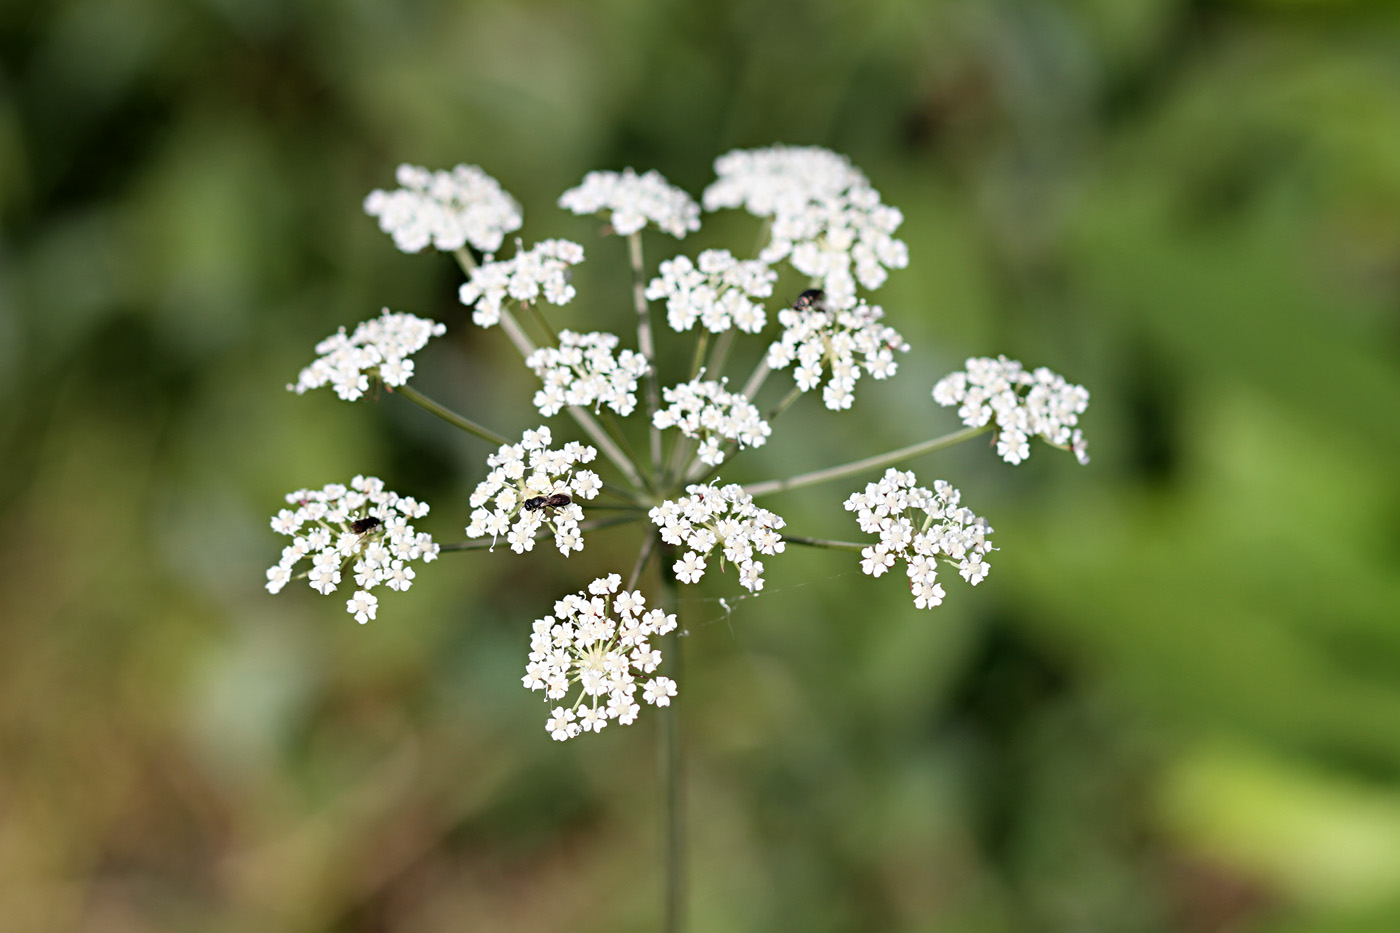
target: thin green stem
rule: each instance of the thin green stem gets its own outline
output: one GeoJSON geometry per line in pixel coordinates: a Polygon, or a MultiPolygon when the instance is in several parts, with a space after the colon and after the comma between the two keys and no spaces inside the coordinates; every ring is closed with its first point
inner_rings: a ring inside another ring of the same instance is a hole
{"type": "Polygon", "coordinates": [[[700,333],[697,339],[690,368],[690,373],[687,381],[694,381],[700,374],[709,344],[710,332],[701,325],[700,333]]]}
{"type": "Polygon", "coordinates": [[[628,591],[634,590],[648,560],[653,552],[658,541],[658,536],[655,531],[647,535],[642,545],[635,563],[624,589],[628,591]]]}
{"type": "Polygon", "coordinates": [[[969,427],[943,436],[871,457],[783,479],[759,483],[744,487],[745,491],[755,497],[798,488],[838,479],[875,469],[890,466],[910,458],[949,447],[992,430],[991,424],[979,427],[969,427]]]}
{"type": "Polygon", "coordinates": [[[470,278],[471,274],[479,266],[467,248],[464,246],[453,251],[454,256],[463,270],[470,278]]]}
{"type": "Polygon", "coordinates": [[[745,384],[742,393],[746,397],[752,402],[756,397],[757,393],[764,383],[771,370],[767,361],[766,353],[762,358],[745,384]]]}
{"type": "Polygon", "coordinates": [[[866,545],[854,542],[847,542],[791,535],[781,535],[783,541],[790,543],[819,548],[844,550],[860,552],[866,545]]]}
{"type": "Polygon", "coordinates": [[[637,319],[638,340],[639,348],[649,364],[645,380],[645,391],[650,439],[650,449],[653,472],[661,470],[662,459],[660,431],[651,420],[660,406],[660,398],[655,374],[657,362],[649,311],[649,304],[645,296],[646,283],[640,230],[628,236],[629,257],[633,273],[633,296],[637,319]]]}
{"type": "MultiPolygon", "coordinates": [[[[686,900],[685,825],[683,799],[683,768],[678,703],[676,698],[660,712],[660,740],[659,757],[665,803],[663,832],[665,921],[663,928],[668,933],[680,933],[686,900]]],[[[673,571],[674,553],[671,547],[663,545],[660,551],[661,602],[664,612],[680,614],[678,585],[673,571]]],[[[665,637],[665,674],[678,683],[683,682],[681,640],[684,630],[680,625],[665,637]]]]}
{"type": "Polygon", "coordinates": [[[722,373],[735,338],[736,328],[732,327],[723,332],[715,343],[712,353],[706,367],[706,372],[718,375],[722,373]]]}
{"type": "Polygon", "coordinates": [[[799,387],[795,386],[767,416],[766,420],[771,423],[789,407],[803,394],[803,390],[799,387]]]}
{"type": "Polygon", "coordinates": [[[509,440],[449,409],[437,402],[425,396],[410,386],[405,384],[392,390],[396,394],[417,405],[453,425],[484,440],[499,446],[510,444],[509,440]]]}
{"type": "Polygon", "coordinates": [[[548,337],[551,343],[557,346],[559,342],[558,334],[545,318],[538,301],[534,301],[526,303],[535,321],[548,337]]]}

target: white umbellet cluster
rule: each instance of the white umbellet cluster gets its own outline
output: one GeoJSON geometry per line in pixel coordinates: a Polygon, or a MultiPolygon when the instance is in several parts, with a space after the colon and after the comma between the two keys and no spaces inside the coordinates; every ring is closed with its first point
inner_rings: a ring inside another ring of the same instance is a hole
{"type": "Polygon", "coordinates": [[[580,334],[565,330],[559,333],[559,347],[539,348],[524,361],[543,380],[544,386],[534,397],[534,403],[544,416],[551,417],[567,406],[607,405],[624,418],[635,409],[638,379],[647,372],[648,365],[644,356],[631,350],[622,350],[615,358],[613,352],[620,340],[616,335],[601,332],[580,334]]]}
{"type": "Polygon", "coordinates": [[[543,526],[553,531],[556,546],[565,556],[584,547],[579,524],[584,514],[576,499],[593,499],[602,487],[600,478],[591,470],[574,470],[575,465],[590,463],[596,456],[595,448],[571,441],[559,450],[550,450],[551,434],[548,427],[542,426],[535,430],[525,432],[520,443],[502,446],[486,460],[491,470],[468,500],[473,510],[465,534],[473,538],[496,537],[504,534],[512,550],[517,553],[533,550],[536,535],[543,526]],[[555,506],[545,504],[550,497],[563,495],[571,501],[555,506]]]}
{"type": "Polygon", "coordinates": [[[462,304],[473,308],[473,321],[483,327],[490,327],[499,322],[503,305],[507,298],[523,303],[537,301],[541,296],[551,304],[561,306],[572,300],[576,293],[569,281],[569,267],[584,261],[583,247],[568,240],[552,239],[540,242],[527,251],[518,243],[517,252],[511,259],[484,263],[471,270],[470,279],[459,288],[459,298],[462,304]]]}
{"type": "Polygon", "coordinates": [[[360,323],[351,336],[347,336],[343,327],[336,333],[318,343],[314,350],[320,355],[312,364],[300,371],[297,382],[286,387],[300,394],[330,384],[340,398],[352,401],[362,396],[370,387],[372,377],[391,387],[404,385],[413,373],[414,363],[409,357],[434,337],[445,333],[445,325],[406,313],[391,312],[386,307],[380,317],[360,323]]]}
{"type": "Polygon", "coordinates": [[[686,192],[670,184],[659,172],[652,170],[640,175],[629,168],[621,172],[595,171],[587,173],[582,184],[565,192],[559,199],[558,205],[580,216],[609,211],[608,222],[616,233],[626,236],[641,230],[649,220],[660,229],[679,239],[700,228],[700,208],[686,192]]]}
{"type": "MultiPolygon", "coordinates": [[[[612,720],[625,726],[634,722],[641,708],[635,699],[639,676],[653,674],[661,665],[662,655],[648,640],[653,636],[665,635],[676,628],[676,617],[659,608],[648,611],[640,591],[619,591],[621,576],[613,574],[594,580],[584,592],[575,593],[555,602],[553,613],[534,622],[524,686],[531,690],[544,690],[550,700],[564,699],[572,683],[580,685],[580,694],[570,706],[556,706],[545,726],[552,738],[563,741],[588,731],[599,732],[612,720]]],[[[675,682],[666,676],[653,676],[642,687],[642,700],[655,706],[668,706],[677,692],[675,682]]]]}
{"type": "Polygon", "coordinates": [[[784,551],[785,543],[778,531],[786,525],[781,516],[753,504],[753,498],[736,484],[719,487],[711,485],[689,485],[685,496],[675,500],[668,500],[650,510],[649,517],[658,527],[661,539],[668,544],[687,547],[686,553],[672,567],[677,579],[684,583],[696,583],[703,577],[706,566],[705,559],[716,546],[722,546],[722,563],[726,559],[738,567],[740,584],[755,594],[763,588],[763,563],[755,558],[755,553],[773,556],[784,551]]]}
{"type": "Polygon", "coordinates": [[[440,250],[451,251],[469,244],[484,253],[492,253],[499,248],[505,234],[519,229],[522,224],[521,206],[502,189],[497,181],[477,166],[459,164],[451,171],[433,172],[421,167],[405,164],[398,167],[396,177],[402,188],[389,192],[375,189],[364,200],[365,212],[377,218],[381,229],[392,236],[396,246],[404,252],[415,253],[430,245],[440,250]]]}
{"type": "Polygon", "coordinates": [[[890,468],[881,480],[867,484],[864,493],[854,493],[843,503],[847,511],[855,511],[862,531],[880,536],[877,544],[862,549],[861,571],[878,578],[899,559],[906,560],[906,571],[917,608],[931,608],[940,604],[946,592],[937,582],[937,562],[940,557],[957,562],[961,576],[974,586],[986,576],[989,568],[983,557],[993,549],[987,538],[993,531],[984,519],[959,505],[960,492],[942,479],[935,481],[933,491],[917,485],[914,473],[890,468]]]}
{"type": "Polygon", "coordinates": [[[980,427],[995,418],[998,454],[1008,463],[1019,464],[1030,455],[1030,438],[1038,436],[1055,446],[1071,450],[1081,464],[1088,464],[1087,444],[1077,426],[1078,416],[1087,409],[1090,394],[1084,387],[1068,383],[1064,378],[1044,367],[1027,372],[1019,362],[1001,356],[997,358],[968,358],[965,370],[945,376],[933,388],[933,398],[942,406],[959,405],[958,416],[970,427],[980,427]]]}
{"type": "Polygon", "coordinates": [[[894,350],[907,352],[909,347],[900,334],[882,322],[883,309],[862,303],[851,309],[837,310],[827,305],[821,292],[814,289],[800,296],[795,306],[782,309],[777,316],[784,329],[782,336],[770,346],[766,362],[774,369],[784,369],[795,360],[794,378],[798,388],[807,393],[821,383],[828,367],[831,374],[823,390],[824,403],[829,410],[849,409],[853,401],[853,388],[865,367],[875,379],[885,379],[897,372],[894,350]]]}
{"type": "Polygon", "coordinates": [[[689,331],[698,319],[709,332],[720,333],[735,327],[748,333],[758,333],[767,322],[763,305],[751,299],[771,297],[777,274],[767,263],[756,260],[737,260],[728,250],[713,249],[702,252],[695,263],[683,255],[661,263],[659,269],[661,275],[651,281],[644,295],[649,300],[666,299],[669,325],[678,332],[689,331]]]}
{"type": "Polygon", "coordinates": [[[293,577],[293,569],[303,558],[310,557],[312,568],[295,578],[306,578],[312,588],[327,596],[340,584],[344,567],[350,563],[357,589],[347,604],[347,610],[360,624],[376,617],[378,599],[369,591],[381,583],[399,592],[408,589],[416,573],[407,563],[413,560],[434,561],[440,548],[427,533],[417,533],[408,520],[424,517],[430,508],[425,504],[386,490],[381,479],[356,475],[348,486],[332,483],[319,490],[302,489],[285,496],[289,506],[271,519],[272,529],[294,539],[284,548],[279,563],[268,569],[266,590],[277,594],[293,577]]]}
{"type": "Polygon", "coordinates": [[[658,428],[678,427],[685,436],[701,441],[698,452],[699,460],[711,466],[719,466],[727,456],[721,440],[736,442],[741,447],[761,447],[771,433],[771,428],[745,396],[727,391],[723,381],[697,380],[663,389],[663,397],[669,406],[654,413],[653,423],[658,428]]]}
{"type": "Polygon", "coordinates": [[[870,290],[882,286],[889,270],[908,266],[907,245],[892,236],[903,220],[900,210],[882,203],[880,195],[846,158],[817,147],[778,147],[731,152],[714,162],[718,180],[707,188],[702,198],[707,210],[741,206],[757,216],[771,218],[771,239],[759,257],[770,264],[785,259],[796,269],[821,284],[834,308],[852,308],[857,304],[856,282],[870,290]]]}

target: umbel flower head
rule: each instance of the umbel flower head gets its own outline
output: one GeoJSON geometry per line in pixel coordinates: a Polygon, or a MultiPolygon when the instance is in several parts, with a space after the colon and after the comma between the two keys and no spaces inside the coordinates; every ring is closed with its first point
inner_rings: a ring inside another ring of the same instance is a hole
{"type": "MultiPolygon", "coordinates": [[[[534,622],[527,667],[522,682],[529,690],[543,690],[551,701],[563,699],[575,683],[581,690],[571,705],[555,707],[545,726],[552,738],[562,741],[588,731],[600,732],[611,720],[623,725],[633,723],[641,709],[635,699],[639,677],[653,674],[662,665],[662,655],[648,639],[669,633],[676,628],[676,617],[659,609],[648,610],[641,592],[618,591],[621,579],[616,573],[594,580],[585,591],[569,595],[555,603],[553,613],[534,622]]],[[[667,706],[677,692],[675,682],[666,676],[653,676],[642,686],[642,699],[652,705],[667,706]]]]}
{"type": "Polygon", "coordinates": [[[663,397],[669,406],[656,412],[653,422],[657,428],[677,427],[684,435],[701,441],[697,457],[710,466],[719,466],[727,455],[720,441],[730,441],[742,447],[761,447],[771,433],[771,428],[744,395],[727,392],[723,382],[695,380],[662,390],[663,397]]]}
{"type": "Polygon", "coordinates": [[[686,553],[674,563],[673,572],[682,583],[694,583],[704,576],[707,556],[718,546],[722,548],[721,564],[726,560],[738,567],[740,584],[755,594],[763,588],[763,564],[754,554],[775,555],[784,552],[785,544],[779,532],[785,525],[784,520],[774,513],[754,505],[753,498],[737,485],[718,487],[712,483],[687,486],[686,496],[666,501],[650,510],[649,517],[658,528],[661,539],[668,544],[686,547],[686,553]]]}
{"type": "Polygon", "coordinates": [[[472,539],[505,535],[512,550],[518,554],[533,549],[536,536],[542,527],[552,530],[559,551],[566,556],[584,547],[579,525],[584,513],[575,499],[591,500],[602,488],[599,476],[591,470],[574,470],[575,465],[592,462],[596,455],[595,448],[570,441],[559,450],[550,450],[551,432],[547,426],[525,432],[521,443],[502,446],[486,460],[491,470],[470,497],[472,512],[465,534],[472,539]]]}
{"type": "Polygon", "coordinates": [[[781,338],[770,346],[767,359],[772,369],[782,369],[797,361],[794,377],[797,386],[803,393],[812,390],[829,374],[823,392],[824,403],[829,410],[848,409],[853,402],[853,389],[862,372],[861,363],[877,380],[893,376],[897,369],[894,351],[908,352],[909,346],[898,332],[882,322],[883,309],[862,303],[845,311],[828,306],[824,292],[814,289],[803,293],[793,306],[779,311],[778,319],[784,328],[781,338]]]}
{"type": "Polygon", "coordinates": [[[522,216],[519,204],[500,188],[499,183],[477,166],[459,164],[451,171],[430,172],[426,168],[405,164],[398,167],[396,177],[402,188],[391,192],[375,190],[364,201],[365,212],[378,219],[381,229],[392,236],[397,247],[404,252],[415,253],[430,245],[440,250],[453,251],[469,244],[483,253],[493,253],[501,245],[504,235],[521,228],[522,216]]]}
{"type": "Polygon", "coordinates": [[[551,417],[567,406],[607,406],[623,417],[630,415],[636,404],[637,381],[649,368],[644,356],[631,350],[623,350],[614,358],[613,353],[619,342],[619,337],[606,333],[579,334],[565,329],[559,333],[559,347],[543,347],[531,354],[525,361],[545,385],[535,396],[534,403],[544,417],[551,417]]]}
{"type": "Polygon", "coordinates": [[[327,596],[336,590],[348,565],[357,588],[346,608],[361,624],[375,617],[378,601],[370,590],[382,583],[395,590],[407,590],[416,574],[408,563],[414,560],[433,561],[440,550],[428,534],[416,532],[409,520],[424,517],[430,508],[425,504],[386,490],[379,478],[356,475],[348,486],[332,483],[319,490],[301,489],[287,495],[286,500],[292,508],[282,509],[272,520],[272,529],[294,539],[283,550],[281,560],[267,571],[267,591],[277,593],[292,579],[295,566],[309,556],[312,568],[303,574],[312,588],[327,596]]]}
{"type": "Polygon", "coordinates": [[[995,418],[997,429],[997,452],[1006,462],[1017,465],[1030,455],[1030,438],[1039,436],[1054,446],[1070,449],[1082,465],[1089,462],[1086,443],[1077,425],[1078,418],[1087,408],[1090,393],[1083,387],[1071,384],[1044,366],[1028,373],[1019,362],[1000,356],[996,358],[968,358],[965,370],[945,376],[933,387],[933,398],[942,406],[959,405],[959,417],[970,427],[980,427],[995,418]]]}
{"type": "Polygon", "coordinates": [[[486,262],[471,271],[469,280],[459,288],[459,298],[462,304],[473,308],[473,321],[481,327],[490,327],[499,322],[504,303],[509,298],[521,303],[537,301],[541,298],[557,306],[567,304],[577,293],[569,281],[569,267],[583,261],[584,253],[580,245],[566,240],[550,239],[537,244],[528,251],[519,246],[516,255],[509,260],[486,262]]]}
{"type": "Polygon", "coordinates": [[[299,374],[297,382],[286,387],[299,394],[330,383],[340,398],[353,401],[368,391],[372,377],[391,387],[404,385],[413,373],[414,363],[410,355],[425,346],[430,338],[445,334],[445,325],[406,313],[391,312],[386,308],[379,318],[362,322],[348,338],[343,327],[316,345],[317,359],[299,374]]]}
{"type": "Polygon", "coordinates": [[[620,173],[608,171],[593,171],[586,175],[582,184],[565,192],[559,199],[559,206],[578,215],[605,213],[609,224],[617,234],[627,236],[640,231],[648,221],[654,223],[659,229],[681,239],[689,232],[700,229],[700,208],[686,192],[669,184],[659,172],[653,170],[641,175],[629,168],[620,173]]]}
{"type": "Polygon", "coordinates": [[[941,603],[946,592],[937,581],[937,562],[941,557],[957,564],[960,574],[973,586],[985,578],[989,568],[983,557],[993,549],[987,537],[993,531],[984,519],[959,506],[960,492],[943,480],[935,480],[933,492],[917,485],[914,473],[890,468],[881,480],[867,484],[863,493],[853,493],[843,505],[849,511],[855,511],[862,531],[879,536],[877,543],[862,550],[861,572],[878,577],[900,560],[904,560],[916,608],[931,608],[941,603]]]}
{"type": "Polygon", "coordinates": [[[721,333],[733,327],[753,335],[762,330],[766,322],[766,314],[762,304],[754,300],[770,297],[778,274],[766,263],[756,260],[737,260],[728,250],[713,249],[702,252],[695,263],[683,255],[660,263],[660,275],[649,283],[645,295],[648,300],[666,299],[669,325],[677,332],[689,331],[698,320],[711,333],[721,333]]]}

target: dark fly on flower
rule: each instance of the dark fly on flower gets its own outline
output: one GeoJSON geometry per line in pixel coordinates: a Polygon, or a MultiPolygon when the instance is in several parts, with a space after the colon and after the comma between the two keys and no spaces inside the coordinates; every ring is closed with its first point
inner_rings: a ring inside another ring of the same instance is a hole
{"type": "Polygon", "coordinates": [[[540,509],[553,510],[569,505],[572,501],[571,497],[565,493],[554,493],[547,497],[543,496],[534,497],[526,500],[523,504],[524,511],[535,511],[540,509]]]}
{"type": "Polygon", "coordinates": [[[808,289],[801,293],[794,301],[792,307],[799,311],[806,311],[818,308],[824,305],[825,297],[824,291],[820,289],[808,289]]]}
{"type": "Polygon", "coordinates": [[[362,535],[369,533],[383,525],[382,520],[373,516],[367,516],[351,522],[350,527],[351,532],[355,534],[362,535]]]}

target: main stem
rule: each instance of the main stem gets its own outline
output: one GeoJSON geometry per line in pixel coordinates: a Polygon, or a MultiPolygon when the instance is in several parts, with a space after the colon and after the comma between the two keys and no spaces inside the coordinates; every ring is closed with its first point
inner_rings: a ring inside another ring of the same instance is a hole
{"type": "MultiPolygon", "coordinates": [[[[665,803],[665,819],[663,828],[665,932],[678,933],[682,928],[686,895],[685,826],[683,799],[683,766],[677,697],[661,712],[659,757],[665,803]]],[[[680,608],[678,587],[673,569],[675,556],[673,547],[662,545],[659,554],[662,608],[668,613],[675,612],[679,623],[680,608]]],[[[666,636],[666,660],[667,676],[678,683],[683,681],[681,641],[684,630],[678,623],[678,627],[666,636]]]]}
{"type": "Polygon", "coordinates": [[[639,348],[649,365],[645,378],[645,387],[652,467],[654,476],[662,469],[661,433],[652,420],[659,407],[660,401],[655,372],[657,363],[649,311],[649,305],[645,295],[646,285],[640,230],[628,236],[629,257],[634,277],[633,288],[634,307],[636,311],[639,348]]]}

